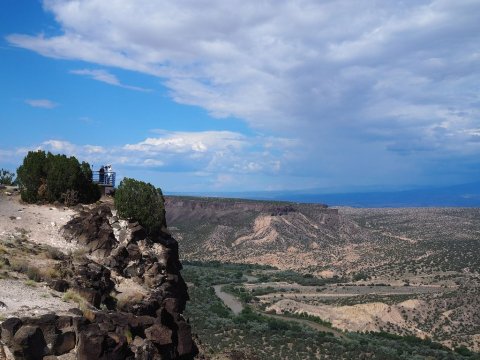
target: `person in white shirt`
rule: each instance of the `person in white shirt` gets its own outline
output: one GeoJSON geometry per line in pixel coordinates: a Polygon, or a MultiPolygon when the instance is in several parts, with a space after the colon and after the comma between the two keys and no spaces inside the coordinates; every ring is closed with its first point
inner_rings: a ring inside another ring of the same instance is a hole
{"type": "Polygon", "coordinates": [[[105,183],[109,185],[112,184],[113,179],[113,175],[112,166],[113,165],[109,164],[105,166],[105,173],[106,179],[105,183]]]}

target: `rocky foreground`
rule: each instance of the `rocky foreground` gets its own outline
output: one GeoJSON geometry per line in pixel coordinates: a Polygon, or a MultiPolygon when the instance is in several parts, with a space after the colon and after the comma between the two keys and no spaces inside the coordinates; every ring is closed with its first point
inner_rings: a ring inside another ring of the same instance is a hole
{"type": "MultiPolygon", "coordinates": [[[[166,232],[154,238],[147,237],[145,230],[137,223],[120,219],[114,215],[107,204],[88,209],[83,209],[63,227],[62,232],[67,240],[80,246],[76,251],[68,255],[59,253],[51,271],[57,275],[45,280],[52,291],[65,293],[64,298],[73,300],[78,305],[68,311],[25,317],[10,317],[1,322],[0,343],[0,359],[191,359],[196,355],[197,349],[192,339],[190,326],[182,315],[188,296],[186,285],[180,274],[181,266],[178,255],[178,245],[175,239],[166,232]]],[[[14,250],[4,247],[7,255],[14,250]]],[[[9,257],[5,255],[2,261],[7,264],[9,257]]]]}

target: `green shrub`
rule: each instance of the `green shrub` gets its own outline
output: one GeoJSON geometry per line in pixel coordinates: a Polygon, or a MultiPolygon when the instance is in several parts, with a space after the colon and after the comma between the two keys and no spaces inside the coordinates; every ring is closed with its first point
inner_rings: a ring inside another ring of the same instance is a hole
{"type": "Polygon", "coordinates": [[[36,202],[38,198],[38,191],[41,185],[46,183],[46,155],[44,151],[38,151],[36,152],[30,151],[24,159],[22,165],[17,170],[17,179],[21,188],[21,195],[23,201],[30,202],[36,202]]]}
{"type": "Polygon", "coordinates": [[[7,185],[13,185],[14,181],[14,178],[15,174],[7,170],[2,168],[1,170],[0,168],[0,184],[7,185]]]}
{"type": "Polygon", "coordinates": [[[470,357],[474,355],[475,354],[466,347],[467,346],[462,345],[462,346],[455,348],[454,351],[461,355],[468,357],[470,357]]]}
{"type": "Polygon", "coordinates": [[[90,166],[85,162],[80,163],[75,157],[68,157],[64,155],[56,155],[42,151],[30,151],[24,159],[22,164],[17,171],[17,179],[21,189],[21,194],[22,200],[31,203],[39,201],[46,201],[50,202],[59,201],[64,202],[68,198],[69,205],[73,205],[71,203],[72,197],[65,194],[76,194],[75,200],[84,203],[91,203],[97,201],[101,195],[99,187],[92,182],[90,166]]]}
{"type": "Polygon", "coordinates": [[[157,190],[153,185],[144,182],[129,178],[124,178],[116,190],[115,195],[115,208],[117,209],[119,216],[137,221],[144,227],[149,235],[159,235],[166,227],[164,200],[161,191],[157,190]]]}

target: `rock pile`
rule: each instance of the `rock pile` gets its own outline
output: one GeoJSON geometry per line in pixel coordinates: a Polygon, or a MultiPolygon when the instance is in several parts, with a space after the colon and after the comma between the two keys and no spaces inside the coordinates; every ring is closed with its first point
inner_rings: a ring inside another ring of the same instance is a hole
{"type": "Polygon", "coordinates": [[[85,304],[65,315],[50,314],[34,318],[9,318],[1,324],[1,341],[5,346],[4,351],[13,355],[15,359],[52,359],[63,354],[70,354],[77,359],[192,359],[198,351],[192,339],[190,326],[182,315],[188,296],[186,284],[180,274],[181,266],[178,256],[178,243],[166,232],[152,239],[138,223],[118,219],[105,204],[88,211],[82,211],[64,227],[64,235],[68,240],[75,241],[82,245],[89,255],[65,259],[57,264],[57,269],[62,275],[61,279],[50,283],[51,287],[61,292],[69,291],[80,297],[85,304]],[[118,304],[115,299],[116,285],[114,279],[129,278],[144,288],[147,293],[142,299],[118,304]]]}
{"type": "Polygon", "coordinates": [[[284,205],[286,206],[277,207],[272,209],[270,213],[271,216],[277,216],[288,215],[288,214],[293,212],[297,212],[297,210],[291,205],[284,205]]]}

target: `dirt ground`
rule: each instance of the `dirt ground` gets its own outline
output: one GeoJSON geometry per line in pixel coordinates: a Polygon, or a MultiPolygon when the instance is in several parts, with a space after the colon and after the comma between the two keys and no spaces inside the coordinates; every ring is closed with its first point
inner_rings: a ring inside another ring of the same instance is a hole
{"type": "MultiPolygon", "coordinates": [[[[76,245],[66,241],[59,232],[62,226],[75,214],[74,210],[66,208],[57,208],[50,205],[34,205],[21,203],[19,195],[5,195],[5,191],[0,191],[0,241],[22,235],[29,242],[48,245],[56,248],[66,253],[76,249],[76,245]]],[[[45,283],[29,281],[26,276],[19,274],[4,274],[0,279],[0,322],[10,316],[34,316],[51,312],[61,313],[78,305],[64,301],[61,294],[48,288],[45,283]]],[[[5,256],[7,260],[12,260],[7,252],[5,256]]]]}
{"type": "Polygon", "coordinates": [[[10,279],[0,279],[0,316],[6,318],[12,316],[20,317],[25,316],[35,316],[45,314],[54,311],[58,314],[77,306],[75,304],[66,302],[62,298],[63,294],[53,291],[46,286],[40,283],[33,284],[22,280],[10,279]]]}
{"type": "Polygon", "coordinates": [[[62,251],[67,252],[76,248],[75,244],[67,242],[59,233],[60,228],[69,221],[76,212],[71,209],[62,207],[58,208],[50,205],[44,205],[22,204],[18,195],[6,196],[3,191],[0,191],[0,237],[15,233],[22,229],[27,233],[29,241],[36,243],[49,245],[57,248],[62,251]]]}

